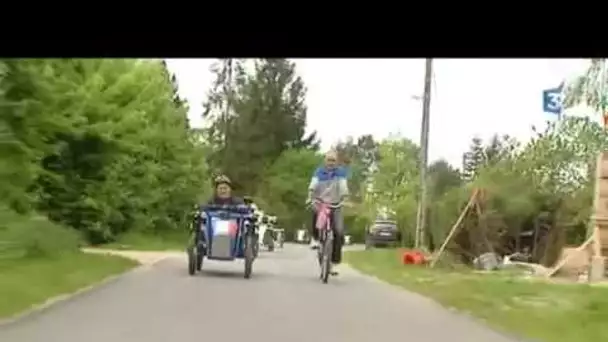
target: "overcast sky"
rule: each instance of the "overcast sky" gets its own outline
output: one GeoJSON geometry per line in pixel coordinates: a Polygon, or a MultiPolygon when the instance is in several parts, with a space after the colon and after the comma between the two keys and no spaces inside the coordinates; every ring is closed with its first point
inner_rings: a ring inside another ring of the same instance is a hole
{"type": "MultiPolygon", "coordinates": [[[[584,71],[588,62],[584,60],[541,59],[438,59],[434,61],[435,84],[432,90],[432,98],[429,149],[429,160],[445,158],[456,167],[460,166],[462,154],[467,149],[472,137],[477,136],[487,139],[495,133],[508,134],[522,140],[530,139],[532,125],[542,127],[546,121],[554,118],[542,112],[541,94],[543,89],[555,87],[562,81],[584,71]]],[[[338,139],[370,133],[380,139],[392,133],[399,133],[419,143],[420,137],[421,102],[411,98],[422,93],[424,73],[424,59],[296,59],[297,70],[307,85],[308,129],[318,131],[325,150],[338,139]]],[[[188,99],[190,107],[189,121],[195,126],[201,126],[202,103],[213,81],[213,76],[209,70],[210,66],[215,60],[205,59],[169,59],[168,66],[177,77],[181,94],[188,99]]]]}

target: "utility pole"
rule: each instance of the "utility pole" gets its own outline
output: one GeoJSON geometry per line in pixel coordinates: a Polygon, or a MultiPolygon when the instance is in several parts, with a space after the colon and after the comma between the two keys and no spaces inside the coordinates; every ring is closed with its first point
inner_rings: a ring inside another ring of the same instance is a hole
{"type": "Polygon", "coordinates": [[[423,96],[422,117],[420,143],[420,179],[421,185],[418,209],[416,230],[415,243],[415,247],[418,248],[425,246],[426,216],[427,200],[427,178],[428,148],[429,125],[430,115],[431,90],[433,70],[432,69],[432,58],[427,58],[425,62],[424,94],[423,96]]]}

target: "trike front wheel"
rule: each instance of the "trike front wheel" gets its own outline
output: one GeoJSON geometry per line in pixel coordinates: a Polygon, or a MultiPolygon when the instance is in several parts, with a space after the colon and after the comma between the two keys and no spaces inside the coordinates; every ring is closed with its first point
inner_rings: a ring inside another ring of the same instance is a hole
{"type": "Polygon", "coordinates": [[[196,256],[193,248],[189,248],[187,249],[188,269],[188,274],[192,276],[193,275],[195,274],[196,270],[196,256]]]}
{"type": "Polygon", "coordinates": [[[198,271],[200,272],[202,268],[204,256],[204,252],[203,252],[202,248],[199,247],[195,256],[195,261],[196,271],[198,271]]]}

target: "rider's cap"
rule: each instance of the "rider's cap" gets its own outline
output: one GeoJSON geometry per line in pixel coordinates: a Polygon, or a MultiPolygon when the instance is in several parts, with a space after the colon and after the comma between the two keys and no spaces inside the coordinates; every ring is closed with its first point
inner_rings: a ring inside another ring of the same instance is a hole
{"type": "Polygon", "coordinates": [[[215,186],[217,186],[221,184],[226,184],[230,186],[232,185],[231,181],[230,180],[227,176],[223,175],[218,175],[214,180],[215,186]]]}

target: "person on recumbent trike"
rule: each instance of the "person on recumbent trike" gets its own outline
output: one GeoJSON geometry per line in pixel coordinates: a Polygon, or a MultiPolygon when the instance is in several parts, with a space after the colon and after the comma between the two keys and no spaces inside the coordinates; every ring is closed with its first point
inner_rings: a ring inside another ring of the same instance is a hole
{"type": "MultiPolygon", "coordinates": [[[[223,174],[214,179],[214,193],[207,203],[207,205],[245,205],[245,201],[237,197],[232,195],[232,184],[229,178],[223,174]]],[[[201,220],[202,209],[200,205],[197,205],[195,210],[196,212],[193,219],[192,235],[190,241],[190,246],[194,246],[199,239],[199,235],[201,232],[200,228],[203,223],[201,220]]]]}
{"type": "MultiPolygon", "coordinates": [[[[345,169],[337,165],[337,153],[332,150],[325,155],[325,165],[316,169],[312,177],[308,190],[308,196],[306,203],[311,204],[314,199],[318,198],[329,204],[334,205],[345,202],[349,194],[347,179],[347,173],[345,169]]],[[[335,236],[332,257],[332,275],[338,275],[336,266],[341,263],[342,255],[342,249],[344,237],[344,223],[343,219],[342,208],[336,208],[331,211],[331,220],[335,236]]],[[[313,210],[311,229],[310,232],[312,237],[311,242],[311,249],[318,249],[319,245],[319,233],[316,227],[317,213],[313,210]]]]}
{"type": "Polygon", "coordinates": [[[229,178],[225,175],[221,175],[216,177],[214,181],[215,189],[214,194],[208,202],[209,205],[244,205],[246,204],[244,200],[232,195],[232,184],[229,178]]]}

